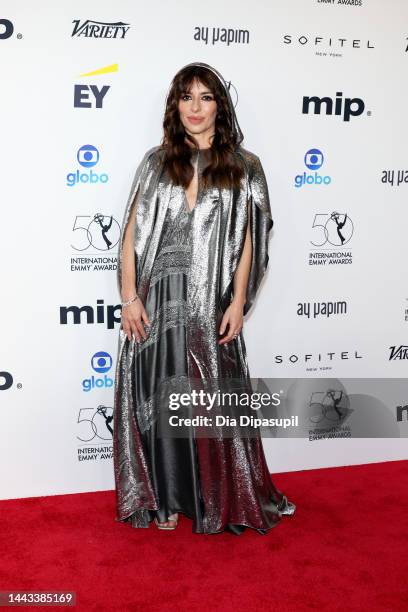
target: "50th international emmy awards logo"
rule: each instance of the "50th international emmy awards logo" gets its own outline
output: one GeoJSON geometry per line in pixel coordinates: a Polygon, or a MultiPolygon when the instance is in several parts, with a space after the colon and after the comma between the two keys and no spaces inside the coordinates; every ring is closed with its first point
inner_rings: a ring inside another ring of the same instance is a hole
{"type": "Polygon", "coordinates": [[[72,249],[79,252],[83,252],[91,248],[101,252],[112,251],[118,244],[120,236],[120,226],[117,220],[111,215],[105,215],[98,212],[92,215],[77,215],[73,226],[73,230],[75,239],[75,243],[71,245],[72,249]]]}
{"type": "Polygon", "coordinates": [[[81,424],[80,426],[81,434],[76,436],[79,441],[86,443],[98,441],[111,441],[113,434],[113,408],[102,404],[95,407],[80,408],[77,423],[81,424]]]}

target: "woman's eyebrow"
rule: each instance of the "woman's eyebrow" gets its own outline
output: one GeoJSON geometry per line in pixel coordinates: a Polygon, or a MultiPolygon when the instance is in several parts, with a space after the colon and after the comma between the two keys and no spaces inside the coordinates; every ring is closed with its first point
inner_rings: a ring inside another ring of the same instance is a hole
{"type": "MultiPolygon", "coordinates": [[[[210,94],[213,95],[211,91],[202,91],[204,92],[200,92],[200,95],[206,94],[210,94]]],[[[185,93],[191,94],[191,91],[184,91],[186,92],[182,92],[185,93]]]]}

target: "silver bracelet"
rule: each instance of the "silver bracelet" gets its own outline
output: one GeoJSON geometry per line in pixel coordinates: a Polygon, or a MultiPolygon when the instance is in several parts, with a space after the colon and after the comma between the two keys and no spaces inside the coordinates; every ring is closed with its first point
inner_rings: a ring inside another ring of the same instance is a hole
{"type": "Polygon", "coordinates": [[[121,303],[122,308],[123,308],[129,305],[135,301],[135,300],[140,299],[136,292],[136,295],[131,299],[125,302],[121,303]]]}

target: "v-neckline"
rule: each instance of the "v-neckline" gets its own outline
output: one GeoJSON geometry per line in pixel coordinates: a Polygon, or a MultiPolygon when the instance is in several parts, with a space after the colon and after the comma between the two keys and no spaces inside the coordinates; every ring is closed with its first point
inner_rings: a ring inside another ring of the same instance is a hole
{"type": "MultiPolygon", "coordinates": [[[[200,163],[200,149],[197,149],[195,153],[197,157],[197,164],[196,168],[197,172],[197,190],[196,199],[193,207],[191,210],[190,208],[186,192],[186,189],[182,186],[182,190],[187,214],[192,215],[196,207],[199,199],[200,187],[200,167],[199,169],[200,163]]],[[[206,150],[208,149],[203,149],[206,150]]]]}
{"type": "Polygon", "coordinates": [[[194,211],[197,205],[198,199],[198,191],[197,189],[197,194],[196,201],[194,207],[190,210],[188,201],[185,189],[182,186],[182,189],[184,197],[184,202],[187,214],[191,215],[194,211]]]}

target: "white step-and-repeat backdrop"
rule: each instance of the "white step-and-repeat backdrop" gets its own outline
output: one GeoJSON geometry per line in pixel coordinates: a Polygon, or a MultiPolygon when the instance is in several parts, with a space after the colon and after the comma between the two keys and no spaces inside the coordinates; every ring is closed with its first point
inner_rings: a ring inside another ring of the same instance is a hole
{"type": "MultiPolygon", "coordinates": [[[[244,331],[252,377],[404,378],[407,370],[408,292],[406,273],[408,162],[406,151],[408,94],[408,4],[403,0],[276,0],[187,2],[79,0],[62,3],[3,0],[0,18],[1,94],[1,307],[0,392],[2,433],[0,498],[113,489],[112,442],[113,383],[120,315],[116,279],[117,249],[123,213],[134,172],[146,150],[160,142],[165,96],[174,73],[189,61],[204,61],[216,67],[229,83],[245,138],[244,146],[259,155],[267,175],[275,225],[271,235],[269,268],[255,307],[246,320],[244,331]]],[[[404,438],[300,439],[265,439],[264,444],[271,472],[382,461],[407,457],[404,438]]]]}

